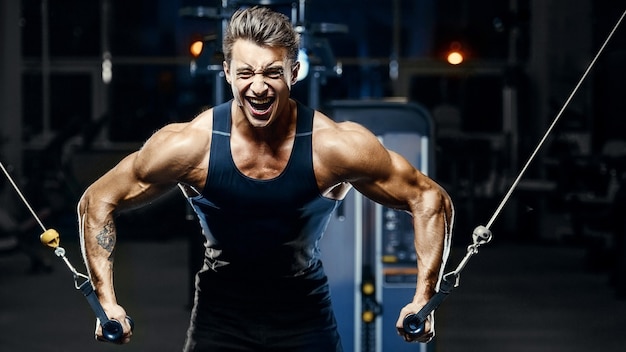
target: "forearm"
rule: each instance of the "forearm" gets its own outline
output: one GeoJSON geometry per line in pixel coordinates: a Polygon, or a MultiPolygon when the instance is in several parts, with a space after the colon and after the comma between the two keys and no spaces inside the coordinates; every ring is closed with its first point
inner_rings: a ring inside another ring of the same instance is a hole
{"type": "Polygon", "coordinates": [[[420,211],[414,212],[414,222],[415,236],[414,243],[417,255],[418,276],[414,301],[424,304],[434,295],[449,253],[453,218],[453,208],[449,197],[442,189],[438,188],[424,192],[420,211]]]}
{"type": "Polygon", "coordinates": [[[116,243],[116,230],[113,218],[113,212],[105,203],[90,195],[89,189],[82,198],[78,206],[78,214],[82,254],[91,280],[97,295],[102,303],[116,303],[113,282],[113,273],[114,251],[116,243]]]}

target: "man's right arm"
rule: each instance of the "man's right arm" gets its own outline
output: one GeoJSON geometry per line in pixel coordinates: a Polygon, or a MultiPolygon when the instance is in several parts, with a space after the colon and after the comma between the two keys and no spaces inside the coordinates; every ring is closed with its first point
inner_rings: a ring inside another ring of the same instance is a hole
{"type": "Polygon", "coordinates": [[[114,219],[115,212],[129,202],[137,200],[137,195],[146,194],[139,189],[147,190],[154,188],[150,185],[141,185],[135,174],[134,165],[137,153],[133,153],[125,158],[121,162],[95,182],[85,191],[78,205],[78,214],[81,242],[84,259],[96,292],[103,303],[115,303],[112,281],[112,271],[116,241],[116,230],[114,219]]]}
{"type": "MultiPolygon", "coordinates": [[[[88,272],[98,298],[109,318],[117,320],[122,323],[124,330],[123,343],[128,342],[130,335],[130,329],[125,319],[126,313],[122,307],[118,305],[115,295],[113,281],[113,273],[114,251],[117,238],[117,234],[114,217],[116,211],[126,206],[159,194],[162,187],[143,183],[138,181],[133,169],[136,153],[134,153],[124,159],[116,166],[90,186],[83,195],[78,206],[79,230],[83,255],[88,272]]],[[[97,327],[96,336],[100,339],[101,330],[97,327]]]]}
{"type": "MultiPolygon", "coordinates": [[[[117,211],[142,205],[166,192],[182,179],[186,179],[188,171],[197,161],[193,152],[189,150],[187,141],[191,138],[175,126],[162,129],[151,137],[140,151],[130,154],[100,178],[87,188],[77,206],[82,253],[95,291],[108,317],[121,322],[125,322],[126,312],[117,304],[113,282],[113,270],[114,252],[117,236],[114,218],[117,211]]],[[[129,325],[123,323],[126,343],[129,337],[129,325]]]]}

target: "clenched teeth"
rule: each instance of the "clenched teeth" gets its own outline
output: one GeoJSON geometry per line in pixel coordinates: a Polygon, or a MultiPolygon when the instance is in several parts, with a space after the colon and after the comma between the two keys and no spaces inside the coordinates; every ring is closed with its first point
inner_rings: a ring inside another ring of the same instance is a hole
{"type": "Polygon", "coordinates": [[[263,99],[249,99],[250,102],[254,104],[267,104],[271,102],[273,100],[270,98],[267,98],[263,99]]]}

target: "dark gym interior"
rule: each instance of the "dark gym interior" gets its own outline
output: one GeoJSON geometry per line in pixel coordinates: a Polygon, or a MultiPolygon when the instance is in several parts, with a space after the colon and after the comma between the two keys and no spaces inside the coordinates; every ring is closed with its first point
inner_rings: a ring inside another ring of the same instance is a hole
{"type": "MultiPolygon", "coordinates": [[[[487,224],[517,178],[514,190],[493,222],[493,241],[483,246],[461,275],[460,285],[436,312],[437,337],[427,346],[411,345],[411,350],[446,352],[622,351],[626,345],[626,217],[626,92],[621,86],[626,79],[626,24],[615,27],[626,9],[626,1],[503,0],[258,0],[91,1],[9,0],[0,2],[0,159],[46,227],[58,229],[69,260],[84,272],[77,231],[76,204],[87,186],[126,155],[139,148],[154,131],[168,123],[188,121],[204,109],[230,99],[231,93],[223,78],[217,40],[224,16],[235,6],[269,5],[302,23],[309,64],[308,75],[294,86],[292,97],[324,112],[336,101],[390,102],[420,106],[432,122],[429,174],[451,194],[456,210],[453,245],[448,265],[451,270],[465,254],[475,226],[487,224]],[[197,40],[204,42],[203,54],[193,55],[189,47],[197,40]],[[446,60],[453,49],[464,57],[457,65],[446,60]]],[[[38,241],[42,230],[3,173],[0,177],[0,351],[181,351],[190,314],[193,277],[202,260],[202,234],[177,188],[149,206],[123,213],[118,219],[119,235],[116,253],[116,290],[137,323],[132,343],[120,346],[94,341],[94,317],[63,262],[38,241]]],[[[382,351],[376,344],[363,343],[358,352],[382,351]]],[[[385,340],[394,334],[393,326],[382,327],[385,340]]]]}

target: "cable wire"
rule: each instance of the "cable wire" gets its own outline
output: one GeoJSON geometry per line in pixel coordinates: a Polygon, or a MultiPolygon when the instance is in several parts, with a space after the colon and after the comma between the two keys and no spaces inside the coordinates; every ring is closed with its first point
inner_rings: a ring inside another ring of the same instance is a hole
{"type": "Polygon", "coordinates": [[[485,227],[489,229],[506,204],[519,183],[524,174],[554,128],[572,99],[595,64],[601,54],[626,15],[626,10],[625,10],[609,34],[591,62],[565,102],[529,158],[524,166],[521,170],[489,221],[485,227]]]}
{"type": "Polygon", "coordinates": [[[44,232],[48,230],[46,228],[43,224],[24,196],[3,164],[0,161],[0,167],[15,190],[21,199],[27,207],[44,232]]]}

